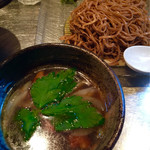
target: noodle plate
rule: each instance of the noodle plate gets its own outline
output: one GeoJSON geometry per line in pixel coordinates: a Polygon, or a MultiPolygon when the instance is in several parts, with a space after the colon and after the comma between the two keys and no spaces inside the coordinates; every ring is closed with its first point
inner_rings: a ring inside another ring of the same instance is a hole
{"type": "Polygon", "coordinates": [[[71,44],[85,48],[90,51],[94,52],[98,56],[110,62],[109,65],[116,65],[121,58],[122,58],[122,54],[127,47],[135,45],[150,45],[150,22],[148,14],[146,10],[146,2],[143,0],[84,0],[71,14],[71,18],[69,23],[71,34],[69,35],[64,35],[61,39],[66,43],[71,44]]]}

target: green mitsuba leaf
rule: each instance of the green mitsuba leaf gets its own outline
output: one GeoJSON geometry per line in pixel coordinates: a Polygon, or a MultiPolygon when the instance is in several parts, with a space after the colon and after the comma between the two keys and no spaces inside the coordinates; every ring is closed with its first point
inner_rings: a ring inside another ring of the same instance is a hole
{"type": "Polygon", "coordinates": [[[59,104],[55,105],[50,105],[46,108],[41,111],[42,113],[43,114],[49,116],[54,116],[54,120],[53,121],[56,131],[61,131],[73,129],[80,128],[89,128],[104,124],[104,117],[100,114],[97,112],[96,108],[92,107],[90,103],[89,102],[85,100],[83,102],[82,97],[78,96],[72,96],[62,100],[59,104]]]}
{"type": "Polygon", "coordinates": [[[20,125],[21,131],[23,132],[24,138],[25,140],[29,140],[32,135],[36,129],[36,127],[40,124],[39,121],[39,120],[36,113],[32,111],[28,110],[30,109],[22,108],[18,113],[16,118],[20,125]]]}
{"type": "Polygon", "coordinates": [[[36,129],[37,126],[40,125],[40,115],[38,114],[42,114],[48,116],[54,116],[54,120],[53,118],[52,122],[54,125],[56,131],[62,131],[80,128],[89,128],[104,124],[104,117],[100,114],[97,112],[96,108],[92,107],[90,103],[79,96],[73,96],[67,97],[76,85],[75,78],[75,70],[73,69],[66,69],[68,70],[64,70],[60,71],[56,74],[53,72],[45,76],[40,79],[37,79],[35,83],[34,82],[31,88],[31,96],[35,106],[37,106],[32,111],[26,108],[22,108],[18,113],[16,117],[20,124],[21,129],[24,135],[24,140],[29,140],[32,135],[36,129]]]}
{"type": "Polygon", "coordinates": [[[56,102],[61,101],[62,98],[68,93],[76,86],[76,82],[74,80],[75,70],[73,69],[66,69],[68,70],[63,70],[59,72],[56,74],[53,72],[45,76],[40,79],[39,79],[32,85],[31,89],[31,93],[32,99],[36,107],[41,108],[45,107],[48,103],[49,104],[53,102],[56,102]]]}

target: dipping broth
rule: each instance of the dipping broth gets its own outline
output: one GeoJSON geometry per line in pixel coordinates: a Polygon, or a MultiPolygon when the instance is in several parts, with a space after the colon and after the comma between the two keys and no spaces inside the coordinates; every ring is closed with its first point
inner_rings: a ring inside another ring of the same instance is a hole
{"type": "MultiPolygon", "coordinates": [[[[47,66],[43,69],[39,68],[34,70],[30,73],[21,81],[15,85],[13,89],[9,93],[4,104],[2,112],[2,125],[4,136],[8,145],[9,145],[10,149],[16,150],[20,149],[27,150],[70,150],[68,149],[75,150],[84,150],[82,149],[90,150],[94,150],[97,146],[103,137],[105,133],[105,123],[102,125],[86,129],[84,128],[80,128],[71,130],[56,132],[55,128],[51,122],[51,116],[45,116],[41,114],[40,117],[40,125],[36,129],[32,136],[28,141],[24,141],[22,133],[18,125],[18,122],[14,119],[18,111],[22,108],[28,108],[31,110],[35,108],[30,92],[32,85],[37,79],[47,75],[48,73],[53,72],[57,73],[61,70],[67,69],[68,68],[47,66]]],[[[95,107],[98,113],[102,114],[102,115],[106,120],[105,116],[107,109],[105,102],[105,98],[106,96],[104,92],[86,75],[80,72],[76,71],[75,78],[77,84],[73,90],[69,95],[75,95],[83,97],[83,99],[89,101],[93,107],[95,107]]]]}

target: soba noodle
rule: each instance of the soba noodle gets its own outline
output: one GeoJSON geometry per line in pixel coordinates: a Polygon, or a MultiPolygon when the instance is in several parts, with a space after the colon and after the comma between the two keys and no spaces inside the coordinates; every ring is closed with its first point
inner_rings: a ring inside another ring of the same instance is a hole
{"type": "Polygon", "coordinates": [[[70,26],[71,35],[64,35],[61,39],[66,43],[71,44],[85,48],[90,51],[94,52],[98,56],[111,62],[110,65],[114,65],[122,58],[122,54],[125,49],[130,46],[137,45],[150,45],[150,21],[148,17],[148,14],[146,10],[146,2],[143,0],[85,0],[71,13],[70,26]]]}

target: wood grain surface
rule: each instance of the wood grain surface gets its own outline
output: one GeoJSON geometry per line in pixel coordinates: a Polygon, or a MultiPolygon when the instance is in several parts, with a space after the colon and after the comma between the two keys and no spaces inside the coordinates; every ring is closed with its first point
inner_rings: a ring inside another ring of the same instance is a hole
{"type": "Polygon", "coordinates": [[[7,29],[14,34],[15,34],[19,41],[22,49],[35,44],[35,39],[37,26],[38,20],[38,16],[40,9],[40,3],[36,5],[32,6],[26,6],[22,4],[16,0],[14,0],[6,6],[0,9],[0,27],[6,28],[7,29]]]}

